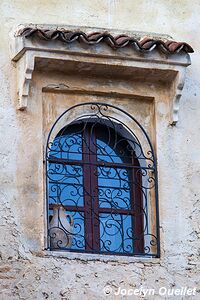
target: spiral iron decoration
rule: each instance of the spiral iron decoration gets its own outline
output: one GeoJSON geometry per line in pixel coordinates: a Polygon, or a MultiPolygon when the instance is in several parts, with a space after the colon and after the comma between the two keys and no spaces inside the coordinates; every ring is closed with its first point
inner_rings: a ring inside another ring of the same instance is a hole
{"type": "Polygon", "coordinates": [[[124,255],[159,256],[159,233],[158,198],[157,176],[156,161],[152,145],[146,132],[136,119],[121,109],[110,104],[96,103],[85,103],[76,105],[65,111],[54,124],[49,133],[46,150],[46,164],[48,219],[51,225],[51,219],[55,217],[53,211],[55,205],[62,207],[65,213],[65,218],[72,219],[70,230],[66,229],[61,219],[53,227],[48,224],[49,250],[55,250],[124,255]],[[57,129],[64,115],[70,118],[72,111],[76,118],[61,129],[57,129]],[[131,124],[130,128],[126,124],[131,124]]]}

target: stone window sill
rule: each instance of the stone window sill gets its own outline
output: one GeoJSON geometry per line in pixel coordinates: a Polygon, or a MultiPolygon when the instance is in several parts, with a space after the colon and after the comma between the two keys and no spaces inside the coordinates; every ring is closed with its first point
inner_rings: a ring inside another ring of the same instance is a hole
{"type": "Polygon", "coordinates": [[[139,263],[144,264],[148,263],[159,264],[160,262],[160,258],[150,257],[152,256],[147,257],[137,256],[132,257],[128,256],[114,255],[93,254],[87,253],[81,253],[62,251],[54,251],[44,250],[42,256],[48,257],[52,257],[71,260],[78,260],[88,262],[88,261],[113,262],[117,262],[126,264],[131,263],[139,263]]]}

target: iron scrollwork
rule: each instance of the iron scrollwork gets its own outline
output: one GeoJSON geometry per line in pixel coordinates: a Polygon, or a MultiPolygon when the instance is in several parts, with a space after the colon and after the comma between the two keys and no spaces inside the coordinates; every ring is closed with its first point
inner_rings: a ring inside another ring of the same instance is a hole
{"type": "Polygon", "coordinates": [[[126,255],[159,256],[159,233],[157,176],[156,161],[152,145],[146,132],[136,119],[121,109],[110,104],[98,103],[82,103],[74,106],[64,112],[57,120],[49,133],[46,151],[46,164],[48,219],[48,225],[49,249],[108,254],[126,255]],[[77,117],[60,129],[59,125],[63,117],[70,116],[72,111],[77,117]]]}

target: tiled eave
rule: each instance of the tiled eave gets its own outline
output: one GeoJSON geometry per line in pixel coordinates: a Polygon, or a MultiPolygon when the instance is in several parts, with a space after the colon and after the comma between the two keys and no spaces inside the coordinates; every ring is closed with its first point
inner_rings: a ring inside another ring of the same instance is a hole
{"type": "MultiPolygon", "coordinates": [[[[34,71],[40,72],[44,70],[46,74],[51,71],[66,73],[73,72],[77,73],[77,75],[110,78],[113,80],[118,77],[125,82],[129,80],[142,83],[157,84],[164,83],[163,88],[170,86],[172,87],[170,99],[170,124],[175,124],[178,120],[178,115],[180,99],[185,79],[185,73],[186,69],[191,63],[189,53],[193,52],[192,47],[186,43],[173,41],[169,36],[148,33],[134,32],[121,32],[113,30],[105,31],[104,29],[90,28],[85,27],[80,29],[68,26],[63,28],[53,25],[34,25],[28,26],[24,25],[11,35],[11,56],[15,66],[17,83],[17,105],[19,110],[26,110],[28,106],[28,102],[30,98],[30,88],[34,71]]],[[[92,91],[98,95],[101,91],[92,91]]],[[[62,90],[62,86],[59,86],[59,90],[62,90]]],[[[58,90],[57,86],[54,90],[58,90]]]]}
{"type": "Polygon", "coordinates": [[[147,36],[142,36],[138,38],[124,34],[114,35],[106,31],[98,32],[91,32],[87,33],[80,30],[54,29],[29,27],[26,27],[18,32],[18,35],[23,36],[28,39],[32,37],[36,37],[43,40],[50,41],[58,40],[67,44],[72,43],[76,41],[89,45],[93,45],[97,44],[104,43],[111,47],[112,49],[117,50],[117,49],[131,46],[133,50],[144,52],[154,51],[156,49],[160,50],[165,53],[170,54],[179,53],[184,50],[186,53],[190,53],[194,52],[193,48],[188,44],[184,42],[179,42],[171,40],[165,39],[152,38],[147,36]]]}

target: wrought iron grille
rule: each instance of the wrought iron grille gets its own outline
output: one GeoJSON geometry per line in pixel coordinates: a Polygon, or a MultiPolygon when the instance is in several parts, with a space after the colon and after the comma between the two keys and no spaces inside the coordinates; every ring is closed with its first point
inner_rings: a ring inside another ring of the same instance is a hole
{"type": "Polygon", "coordinates": [[[142,255],[159,256],[159,228],[157,178],[156,161],[152,145],[146,132],[137,120],[123,110],[112,105],[94,102],[96,103],[85,103],[76,105],[65,111],[57,120],[51,129],[48,138],[46,152],[46,171],[48,234],[48,250],[63,250],[79,252],[125,255],[142,255]]]}

